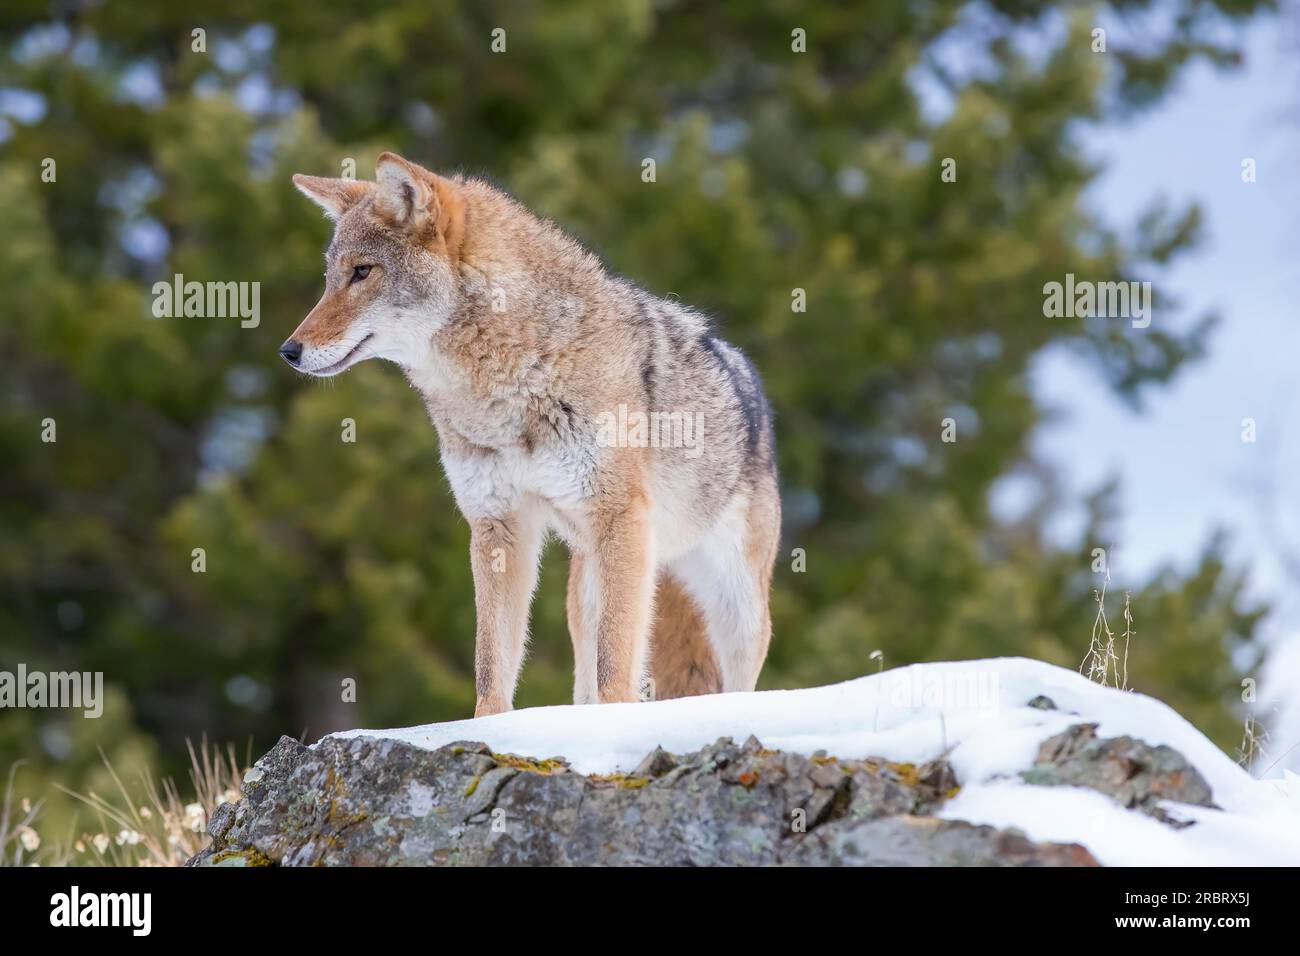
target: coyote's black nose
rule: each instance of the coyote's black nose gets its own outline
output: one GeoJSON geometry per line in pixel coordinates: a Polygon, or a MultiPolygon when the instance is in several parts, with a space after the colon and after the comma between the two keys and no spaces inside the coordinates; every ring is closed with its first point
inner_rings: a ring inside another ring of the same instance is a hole
{"type": "Polygon", "coordinates": [[[294,366],[298,365],[300,361],[302,352],[302,344],[294,340],[288,340],[280,347],[279,352],[282,357],[290,364],[294,366]]]}

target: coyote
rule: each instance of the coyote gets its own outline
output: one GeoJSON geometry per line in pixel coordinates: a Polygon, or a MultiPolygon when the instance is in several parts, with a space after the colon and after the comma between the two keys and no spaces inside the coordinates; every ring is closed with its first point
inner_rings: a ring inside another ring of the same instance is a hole
{"type": "Polygon", "coordinates": [[[476,717],[509,710],[526,648],[529,611],[544,539],[552,531],[566,542],[571,555],[566,608],[575,657],[574,703],[636,702],[650,677],[653,696],[663,698],[754,689],[770,641],[769,590],[779,540],[780,512],[771,413],[755,369],[741,351],[715,336],[700,313],[655,296],[614,275],[574,240],[489,183],[462,176],[443,177],[387,151],[376,160],[376,182],[294,175],[292,182],[334,221],[323,296],[279,351],[291,366],[312,376],[333,376],[371,357],[396,363],[422,396],[439,438],[440,456],[457,504],[470,526],[476,613],[476,717]]]}

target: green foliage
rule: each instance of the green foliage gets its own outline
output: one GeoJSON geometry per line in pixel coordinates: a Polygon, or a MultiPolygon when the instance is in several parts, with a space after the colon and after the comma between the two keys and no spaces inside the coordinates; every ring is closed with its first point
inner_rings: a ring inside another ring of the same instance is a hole
{"type": "MultiPolygon", "coordinates": [[[[38,92],[42,115],[8,121],[0,167],[3,400],[0,665],[101,670],[115,691],[111,729],[49,712],[0,721],[0,766],[23,754],[38,773],[77,784],[107,739],[148,760],[155,745],[175,769],[187,735],[270,744],[276,735],[464,717],[472,710],[473,603],[465,528],[448,493],[421,405],[394,369],[370,364],[329,383],[303,382],[280,363],[274,351],[316,298],[328,223],[290,187],[290,173],[337,174],[348,157],[365,178],[378,151],[393,148],[436,168],[485,173],[592,244],[618,272],[709,310],[763,371],[776,409],[787,522],[774,599],[775,635],[764,686],[795,686],[858,676],[878,648],[890,663],[1019,653],[1077,667],[1093,617],[1091,548],[1110,545],[1101,496],[1085,536],[1067,548],[1042,536],[1042,519],[1062,503],[1026,449],[1040,414],[1028,389],[1028,363],[1049,344],[1075,348],[1094,359],[1099,379],[1135,401],[1205,348],[1206,320],[1144,330],[1042,317],[1042,285],[1068,272],[1134,279],[1147,262],[1169,260],[1196,238],[1196,211],[1154,208],[1123,235],[1102,227],[1080,199],[1095,174],[1079,148],[1080,122],[1109,119],[1157,98],[1196,55],[1229,62],[1232,50],[1202,39],[1224,18],[1249,16],[1259,3],[1180,1],[1167,34],[1102,56],[1089,51],[1090,16],[1076,5],[1050,2],[793,4],[608,2],[331,4],[194,1],[183,5],[9,3],[1,17],[0,87],[38,92]],[[261,282],[261,320],[152,318],[150,285],[177,272],[190,279],[261,282]],[[1016,468],[1041,477],[1041,502],[1024,521],[1008,524],[989,513],[989,487],[1016,468]],[[922,73],[952,109],[936,120],[908,81],[922,73]],[[942,158],[957,158],[957,182],[940,181],[942,158]],[[357,680],[357,703],[340,701],[340,681],[357,680]],[[792,28],[807,30],[807,53],[791,52],[792,28]],[[642,158],[657,159],[657,183],[641,181],[642,158]],[[44,418],[56,419],[58,443],[40,442],[44,418]],[[954,418],[959,440],[941,442],[940,421],[954,418]],[[507,52],[491,52],[493,28],[506,29],[507,52]],[[356,420],[357,442],[341,441],[342,419],[356,420]],[[40,180],[44,158],[57,160],[57,181],[40,180]],[[805,549],[807,571],[791,570],[791,549],[805,549]],[[206,572],[191,571],[192,549],[205,549],[206,572]],[[806,290],[807,311],[791,311],[794,288],[806,290]],[[194,28],[206,29],[206,53],[191,49],[194,28]],[[165,235],[161,255],[138,241],[165,235]]],[[[1232,700],[1258,617],[1215,543],[1189,575],[1170,571],[1136,590],[1132,684],[1168,700],[1229,748],[1236,737],[1232,700]]],[[[517,703],[565,701],[572,673],[563,610],[564,556],[551,549],[534,615],[534,650],[517,703]]]]}

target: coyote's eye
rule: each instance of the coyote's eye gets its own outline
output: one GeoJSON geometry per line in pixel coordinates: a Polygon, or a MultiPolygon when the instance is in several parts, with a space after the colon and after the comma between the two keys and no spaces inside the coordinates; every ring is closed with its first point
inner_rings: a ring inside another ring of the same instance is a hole
{"type": "Polygon", "coordinates": [[[359,265],[354,268],[350,283],[355,283],[364,280],[371,273],[372,265],[359,265]]]}

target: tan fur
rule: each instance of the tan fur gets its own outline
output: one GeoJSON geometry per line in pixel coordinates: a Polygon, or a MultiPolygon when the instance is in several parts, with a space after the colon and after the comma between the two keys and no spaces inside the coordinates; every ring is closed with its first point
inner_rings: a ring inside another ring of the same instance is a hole
{"type": "Polygon", "coordinates": [[[659,578],[656,596],[656,612],[652,635],[652,655],[651,668],[656,699],[668,699],[714,693],[722,689],[720,674],[707,638],[705,623],[700,611],[671,574],[663,573],[659,578]]]}
{"type": "Polygon", "coordinates": [[[393,360],[420,392],[440,439],[441,457],[459,507],[471,526],[471,563],[476,593],[476,714],[508,710],[525,652],[528,613],[547,531],[563,537],[572,555],[567,607],[575,653],[575,703],[634,701],[648,673],[659,697],[754,688],[771,635],[767,602],[781,523],[770,416],[756,373],[740,352],[715,336],[700,315],[609,275],[594,255],[493,187],[476,180],[443,178],[388,152],[379,157],[375,184],[295,177],[295,183],[336,221],[323,297],[286,345],[302,344],[298,367],[313,375],[334,375],[371,356],[393,360]],[[610,423],[622,414],[654,414],[670,440],[647,442],[642,431],[618,432],[610,423]]]}

